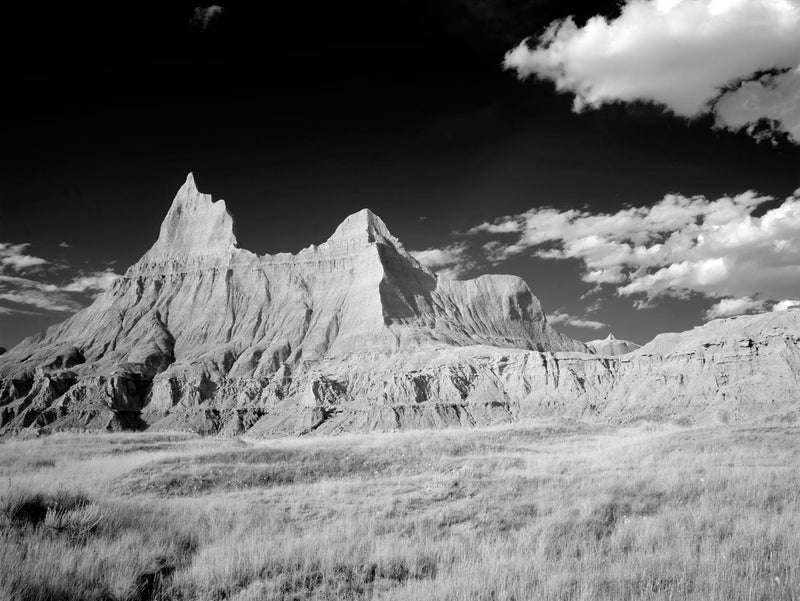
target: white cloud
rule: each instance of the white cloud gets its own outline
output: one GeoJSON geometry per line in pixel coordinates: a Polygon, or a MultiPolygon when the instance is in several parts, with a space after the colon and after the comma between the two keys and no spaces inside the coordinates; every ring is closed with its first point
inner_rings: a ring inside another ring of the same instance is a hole
{"type": "Polygon", "coordinates": [[[600,329],[607,327],[607,324],[594,320],[574,316],[559,310],[556,311],[546,316],[551,325],[566,325],[579,328],[600,329]]]}
{"type": "Polygon", "coordinates": [[[26,308],[34,308],[54,312],[74,312],[79,310],[82,306],[77,300],[59,290],[57,286],[43,283],[25,278],[0,276],[0,300],[20,305],[26,308]]]}
{"type": "Polygon", "coordinates": [[[493,223],[485,222],[468,230],[467,234],[473,234],[481,232],[484,232],[492,234],[515,233],[520,231],[521,224],[511,218],[507,218],[493,223]]]}
{"type": "Polygon", "coordinates": [[[90,293],[103,291],[108,289],[113,285],[114,281],[120,277],[119,275],[110,270],[100,272],[96,272],[86,275],[80,276],[74,279],[68,284],[61,289],[68,292],[90,293]]]}
{"type": "Polygon", "coordinates": [[[423,265],[435,272],[437,276],[449,279],[458,279],[466,270],[469,266],[469,263],[465,256],[466,245],[461,244],[454,244],[449,246],[441,248],[431,248],[420,251],[411,251],[410,254],[423,265]]]}
{"type": "Polygon", "coordinates": [[[31,268],[49,264],[49,261],[42,258],[26,254],[24,252],[30,245],[26,243],[19,244],[15,244],[0,242],[0,271],[9,270],[16,272],[21,272],[31,268]]]}
{"type": "Polygon", "coordinates": [[[16,308],[12,308],[0,306],[0,315],[42,315],[42,313],[38,311],[33,311],[20,309],[16,308]]]}
{"type": "Polygon", "coordinates": [[[0,275],[0,300],[15,304],[22,307],[0,307],[0,313],[4,314],[15,313],[29,313],[25,308],[31,308],[54,312],[75,312],[81,309],[86,304],[75,295],[80,294],[94,296],[104,290],[108,289],[119,276],[109,270],[101,272],[95,272],[78,276],[66,283],[58,285],[22,277],[5,275],[0,275]]]}
{"type": "Polygon", "coordinates": [[[800,308],[800,300],[796,300],[786,299],[787,300],[782,300],[775,304],[772,309],[774,311],[785,311],[796,308],[800,308]]]}
{"type": "Polygon", "coordinates": [[[744,82],[734,90],[723,95],[714,107],[718,127],[729,129],[734,131],[745,128],[756,138],[771,138],[771,131],[776,130],[786,132],[795,143],[800,143],[800,66],[798,68],[781,74],[764,76],[758,80],[744,82]],[[768,127],[760,130],[756,127],[766,119],[768,127]]]}
{"type": "Polygon", "coordinates": [[[618,17],[613,19],[596,16],[579,28],[571,18],[553,23],[531,48],[526,40],[506,54],[504,66],[515,70],[520,78],[531,76],[553,81],[558,90],[574,94],[575,111],[599,107],[607,103],[643,101],[656,103],[683,117],[691,118],[710,113],[715,115],[718,126],[730,129],[751,128],[765,120],[769,129],[785,133],[800,144],[798,111],[797,70],[800,65],[800,0],[627,0],[618,17]],[[778,74],[757,81],[756,73],[776,70],[778,74]]]}
{"type": "Polygon", "coordinates": [[[743,297],[739,298],[725,298],[714,304],[706,313],[706,319],[713,319],[761,311],[764,309],[764,302],[748,297],[743,297]]]}
{"type": "MultiPolygon", "coordinates": [[[[501,217],[490,225],[518,224],[518,234],[511,240],[491,240],[482,246],[488,260],[497,263],[515,254],[530,252],[542,259],[579,261],[582,266],[582,280],[596,286],[613,285],[621,295],[635,295],[637,308],[652,306],[652,300],[664,295],[684,297],[696,292],[711,298],[731,297],[738,299],[745,297],[775,300],[800,297],[800,194],[800,189],[780,204],[755,217],[756,209],[773,198],[751,192],[709,200],[701,196],[687,197],[671,193],[652,206],[626,208],[612,214],[595,214],[585,211],[537,208],[518,215],[501,217]]],[[[492,228],[484,224],[465,233],[466,237],[491,235],[492,228]]]]}
{"type": "MultiPolygon", "coordinates": [[[[58,312],[74,312],[79,310],[86,304],[76,295],[85,295],[94,296],[100,292],[108,289],[119,276],[110,269],[102,271],[82,272],[67,282],[53,283],[24,277],[25,272],[37,267],[52,265],[48,260],[27,254],[26,250],[30,245],[26,243],[16,244],[0,242],[0,300],[17,306],[0,306],[0,315],[21,314],[31,313],[30,309],[58,312]]],[[[59,245],[64,247],[66,242],[59,245]]]]}
{"type": "Polygon", "coordinates": [[[217,5],[211,5],[207,7],[201,7],[199,6],[195,7],[192,18],[189,20],[192,24],[203,29],[207,29],[210,23],[224,12],[224,7],[217,5]]]}

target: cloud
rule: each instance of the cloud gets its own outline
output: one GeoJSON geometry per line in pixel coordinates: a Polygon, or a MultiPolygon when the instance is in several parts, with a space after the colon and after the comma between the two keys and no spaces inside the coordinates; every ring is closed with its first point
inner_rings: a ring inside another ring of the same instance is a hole
{"type": "Polygon", "coordinates": [[[800,308],[800,300],[793,300],[788,299],[777,302],[773,307],[772,310],[777,312],[780,311],[785,311],[796,308],[800,308]]]}
{"type": "Polygon", "coordinates": [[[24,308],[33,308],[53,312],[74,312],[79,310],[82,306],[78,301],[60,290],[58,286],[44,283],[26,278],[6,276],[0,276],[0,300],[20,305],[24,308]]]}
{"type": "Polygon", "coordinates": [[[455,244],[441,248],[431,248],[420,251],[411,251],[410,254],[423,265],[435,272],[437,276],[449,279],[459,279],[471,265],[465,256],[466,245],[462,244],[455,244]]]}
{"type": "Polygon", "coordinates": [[[597,286],[614,286],[618,294],[635,297],[636,308],[650,307],[661,296],[685,297],[695,294],[717,299],[721,298],[775,300],[800,297],[800,194],[799,190],[779,204],[771,197],[751,192],[710,200],[702,196],[668,195],[652,206],[630,207],[611,214],[597,214],[586,211],[536,208],[521,214],[503,217],[464,232],[465,239],[482,239],[497,231],[517,231],[513,238],[503,235],[484,243],[482,249],[488,261],[497,263],[519,253],[530,253],[542,259],[578,261],[582,265],[581,277],[584,282],[597,286]],[[764,211],[765,202],[774,207],[764,211]]]}
{"type": "Polygon", "coordinates": [[[207,7],[202,7],[198,6],[194,8],[193,16],[190,20],[190,23],[195,26],[203,29],[207,29],[211,22],[219,17],[224,11],[224,7],[217,5],[211,5],[207,7]]]}
{"type": "Polygon", "coordinates": [[[26,243],[18,244],[0,242],[0,300],[14,306],[0,306],[0,315],[29,314],[40,311],[63,312],[76,312],[85,306],[85,299],[79,296],[94,296],[110,287],[119,275],[109,268],[103,271],[82,271],[69,280],[55,283],[32,279],[25,273],[35,268],[45,266],[54,266],[51,262],[45,259],[27,254],[26,250],[30,245],[26,243]]]}
{"type": "Polygon", "coordinates": [[[0,315],[42,315],[42,313],[38,311],[22,310],[24,309],[4,307],[0,306],[0,315]]]}
{"type": "Polygon", "coordinates": [[[52,312],[75,312],[83,308],[86,304],[76,295],[80,294],[94,296],[100,292],[109,288],[119,276],[111,271],[103,271],[80,275],[63,284],[53,284],[18,276],[0,275],[0,300],[18,305],[21,307],[0,307],[0,313],[6,314],[10,312],[19,313],[29,313],[28,309],[32,308],[52,312]]]}
{"type": "Polygon", "coordinates": [[[759,139],[770,139],[774,141],[773,131],[784,131],[796,143],[800,143],[800,66],[799,68],[777,75],[768,75],[757,80],[744,82],[735,89],[723,95],[714,106],[717,126],[734,131],[746,128],[750,134],[759,139]]]}
{"type": "Polygon", "coordinates": [[[599,321],[574,316],[559,310],[556,311],[546,316],[551,325],[566,325],[579,328],[585,328],[598,330],[607,327],[607,324],[599,321]]]}
{"type": "Polygon", "coordinates": [[[761,311],[764,309],[764,302],[748,297],[742,297],[740,298],[729,298],[723,299],[713,305],[706,313],[706,319],[713,319],[761,311]]]}
{"type": "Polygon", "coordinates": [[[78,277],[73,280],[61,289],[68,292],[91,293],[95,293],[109,289],[120,276],[111,270],[96,272],[78,277]]]}
{"type": "Polygon", "coordinates": [[[581,28],[570,18],[554,22],[530,47],[528,39],[507,53],[504,60],[505,68],[515,70],[520,78],[531,76],[554,82],[557,90],[574,94],[574,110],[580,111],[610,103],[643,101],[658,104],[682,117],[692,118],[713,113],[718,127],[734,130],[745,128],[758,137],[769,137],[780,131],[800,145],[800,125],[798,87],[800,60],[800,0],[627,0],[617,18],[592,17],[581,28]]]}
{"type": "Polygon", "coordinates": [[[29,269],[33,267],[37,267],[49,264],[48,260],[23,253],[30,245],[26,243],[19,244],[15,244],[0,242],[0,271],[8,271],[21,272],[29,269]]]}
{"type": "MultiPolygon", "coordinates": [[[[740,298],[725,298],[714,304],[706,313],[706,319],[712,319],[750,313],[762,312],[767,310],[769,303],[765,301],[754,299],[750,297],[742,297],[740,298]]],[[[771,311],[776,312],[787,311],[796,308],[800,308],[800,300],[786,299],[773,303],[771,311]]]]}
{"type": "Polygon", "coordinates": [[[62,248],[71,248],[71,245],[64,241],[61,242],[57,245],[62,248]]]}
{"type": "Polygon", "coordinates": [[[520,231],[521,224],[511,218],[493,223],[485,222],[468,230],[467,234],[474,234],[482,232],[493,234],[516,233],[520,231]]]}

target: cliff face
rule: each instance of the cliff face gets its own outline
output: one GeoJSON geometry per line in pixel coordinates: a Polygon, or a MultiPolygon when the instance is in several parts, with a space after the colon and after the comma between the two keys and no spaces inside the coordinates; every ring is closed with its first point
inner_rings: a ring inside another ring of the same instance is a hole
{"type": "Polygon", "coordinates": [[[237,247],[232,220],[223,203],[198,192],[191,175],[175,198],[153,247],[88,308],[40,335],[27,339],[0,357],[0,433],[30,428],[81,429],[178,428],[210,433],[266,435],[490,424],[530,416],[564,416],[622,421],[640,418],[730,420],[764,417],[793,419],[800,411],[800,310],[713,321],[690,332],[660,335],[649,344],[621,355],[598,348],[598,352],[551,329],[537,299],[519,277],[490,275],[463,282],[439,279],[414,260],[378,217],[365,209],[347,218],[326,242],[292,254],[259,256],[237,247]]]}
{"type": "Polygon", "coordinates": [[[795,419],[800,417],[800,310],[717,320],[685,333],[661,335],[648,345],[619,357],[572,352],[538,352],[477,346],[380,357],[362,357],[357,361],[323,361],[305,381],[305,388],[296,391],[305,410],[303,422],[292,404],[276,403],[274,410],[258,419],[252,433],[296,433],[315,427],[324,432],[377,429],[424,428],[489,424],[536,416],[557,416],[623,422],[640,419],[721,422],[755,419],[795,419]]]}
{"type": "Polygon", "coordinates": [[[361,365],[364,357],[387,363],[398,356],[480,345],[542,351],[589,351],[585,345],[558,333],[548,325],[539,303],[522,279],[510,276],[485,276],[466,282],[440,280],[410,256],[377,216],[365,209],[347,218],[326,242],[292,254],[258,256],[237,246],[232,219],[223,203],[198,192],[191,174],[176,196],[152,248],[88,308],[42,334],[25,340],[0,359],[0,427],[7,431],[30,427],[129,428],[162,423],[211,431],[227,426],[232,407],[244,406],[249,418],[268,414],[279,401],[298,408],[307,406],[307,384],[323,365],[361,365]]]}
{"type": "Polygon", "coordinates": [[[618,358],[619,365],[615,391],[606,410],[617,414],[648,408],[658,414],[671,413],[686,417],[719,419],[723,421],[752,418],[778,418],[794,420],[800,416],[800,311],[795,310],[714,320],[687,332],[662,334],[646,345],[618,358]]]}

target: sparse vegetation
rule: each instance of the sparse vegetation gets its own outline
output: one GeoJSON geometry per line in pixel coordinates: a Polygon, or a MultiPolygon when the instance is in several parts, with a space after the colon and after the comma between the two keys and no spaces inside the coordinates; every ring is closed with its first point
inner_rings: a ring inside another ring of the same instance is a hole
{"type": "Polygon", "coordinates": [[[62,435],[0,444],[0,598],[10,600],[218,600],[303,599],[462,600],[597,599],[796,600],[800,596],[800,429],[791,425],[689,429],[663,425],[615,430],[558,423],[485,429],[272,441],[204,439],[186,435],[62,435]]]}

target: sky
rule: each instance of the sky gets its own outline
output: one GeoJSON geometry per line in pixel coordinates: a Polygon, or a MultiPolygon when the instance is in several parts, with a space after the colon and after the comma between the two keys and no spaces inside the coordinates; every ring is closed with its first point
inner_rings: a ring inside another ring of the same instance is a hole
{"type": "Polygon", "coordinates": [[[369,206],[420,260],[445,277],[467,278],[487,273],[511,273],[524,278],[558,329],[582,341],[613,335],[643,344],[659,332],[686,330],[715,317],[788,308],[800,292],[800,0],[637,0],[581,3],[564,0],[403,0],[383,3],[224,3],[213,5],[180,2],[86,7],[63,3],[57,8],[14,6],[4,9],[0,47],[4,83],[0,171],[0,346],[6,348],[83,308],[149,248],[177,189],[191,170],[201,191],[225,200],[235,218],[240,246],[259,253],[293,252],[324,241],[348,214],[369,206]]]}

